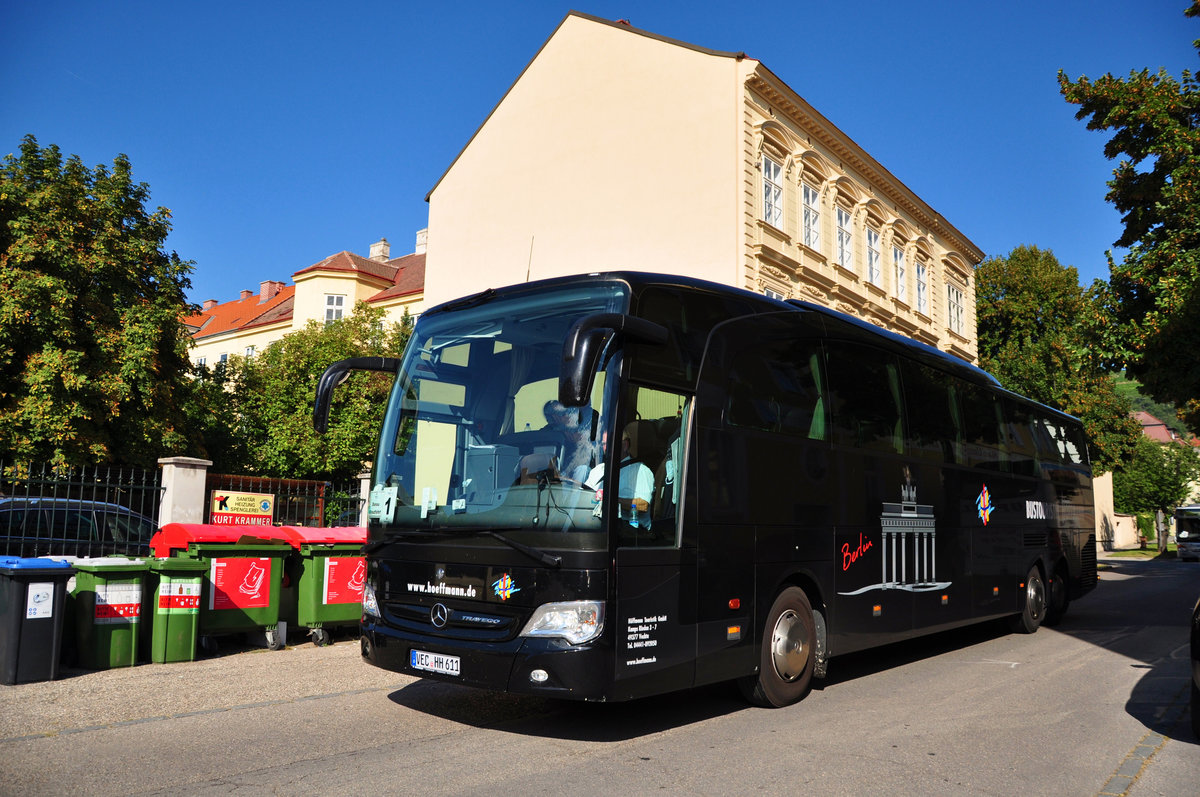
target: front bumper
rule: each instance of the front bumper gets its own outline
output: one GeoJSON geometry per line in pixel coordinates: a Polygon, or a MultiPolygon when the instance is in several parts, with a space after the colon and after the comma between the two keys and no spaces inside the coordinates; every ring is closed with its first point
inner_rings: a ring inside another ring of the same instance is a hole
{"type": "Polygon", "coordinates": [[[587,701],[602,701],[607,699],[606,687],[611,683],[613,655],[611,649],[601,641],[575,646],[561,639],[519,637],[505,642],[476,642],[444,639],[406,631],[376,621],[362,623],[362,655],[367,662],[382,668],[415,676],[491,690],[587,701]],[[460,674],[455,677],[411,668],[410,655],[413,649],[460,657],[460,674]],[[534,670],[543,670],[547,677],[543,682],[534,681],[531,676],[534,670]]]}

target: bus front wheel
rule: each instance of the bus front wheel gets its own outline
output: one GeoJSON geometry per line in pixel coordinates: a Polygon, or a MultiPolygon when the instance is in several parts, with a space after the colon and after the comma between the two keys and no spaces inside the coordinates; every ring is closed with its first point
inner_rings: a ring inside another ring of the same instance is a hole
{"type": "Polygon", "coordinates": [[[1047,597],[1046,588],[1039,569],[1035,564],[1030,570],[1025,581],[1022,608],[1020,613],[1010,618],[1010,626],[1013,631],[1019,633],[1032,633],[1036,631],[1045,617],[1047,597]]]}
{"type": "Polygon", "coordinates": [[[768,615],[760,645],[760,661],[758,675],[745,677],[739,684],[745,697],[754,704],[767,707],[782,707],[796,702],[805,696],[810,688],[817,657],[815,624],[810,603],[805,593],[799,587],[788,587],[778,595],[768,615]]]}

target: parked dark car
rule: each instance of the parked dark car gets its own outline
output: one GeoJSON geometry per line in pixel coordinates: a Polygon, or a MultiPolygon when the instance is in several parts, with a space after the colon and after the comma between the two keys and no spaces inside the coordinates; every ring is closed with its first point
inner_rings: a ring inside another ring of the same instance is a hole
{"type": "Polygon", "coordinates": [[[0,498],[0,554],[25,557],[52,555],[96,556],[112,554],[148,555],[150,538],[157,529],[153,520],[118,504],[97,501],[57,498],[0,498]]]}
{"type": "Polygon", "coordinates": [[[1193,734],[1200,740],[1200,600],[1198,600],[1193,612],[1190,636],[1191,682],[1191,723],[1193,734]]]}

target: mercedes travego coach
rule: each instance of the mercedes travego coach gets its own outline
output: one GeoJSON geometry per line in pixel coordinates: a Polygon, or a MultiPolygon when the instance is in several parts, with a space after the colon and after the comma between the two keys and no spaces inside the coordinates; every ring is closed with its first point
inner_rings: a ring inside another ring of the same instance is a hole
{"type": "Polygon", "coordinates": [[[495,690],[595,701],[621,700],[735,679],[754,703],[778,707],[799,700],[836,655],[1003,616],[1024,633],[1061,619],[1070,602],[1094,588],[1097,578],[1091,477],[1083,431],[1076,419],[1005,390],[988,374],[944,353],[821,307],[679,277],[637,273],[609,273],[555,279],[484,292],[431,309],[420,316],[402,358],[356,358],[330,365],[317,389],[313,422],[324,430],[335,385],[357,368],[395,373],[372,471],[361,645],[366,661],[392,670],[495,690]]]}

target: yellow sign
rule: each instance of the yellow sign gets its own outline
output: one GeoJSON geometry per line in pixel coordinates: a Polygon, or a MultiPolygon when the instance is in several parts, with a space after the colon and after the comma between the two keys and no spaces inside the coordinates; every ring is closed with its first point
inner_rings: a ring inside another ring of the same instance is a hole
{"type": "Polygon", "coordinates": [[[275,496],[271,494],[246,493],[223,490],[213,490],[211,495],[210,518],[209,523],[217,525],[271,525],[273,517],[275,496]]]}

